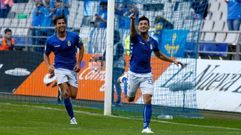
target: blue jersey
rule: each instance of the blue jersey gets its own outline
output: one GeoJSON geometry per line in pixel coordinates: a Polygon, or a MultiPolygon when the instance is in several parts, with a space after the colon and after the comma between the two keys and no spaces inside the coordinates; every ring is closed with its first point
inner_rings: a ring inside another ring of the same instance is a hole
{"type": "Polygon", "coordinates": [[[130,71],[134,72],[135,73],[150,73],[151,71],[151,63],[150,65],[152,51],[159,51],[158,46],[158,45],[157,41],[153,39],[153,38],[149,36],[149,40],[147,41],[144,39],[138,34],[137,33],[135,37],[131,37],[131,52],[130,67],[130,71]]]}
{"type": "Polygon", "coordinates": [[[72,32],[67,32],[66,37],[67,38],[63,41],[62,41],[58,38],[56,34],[54,34],[50,37],[47,39],[46,44],[45,50],[45,54],[48,55],[52,52],[54,52],[55,56],[54,62],[54,66],[57,70],[57,68],[62,68],[66,69],[73,70],[74,67],[76,63],[76,55],[77,49],[76,47],[80,48],[84,45],[83,44],[78,35],[72,32]]]}
{"type": "Polygon", "coordinates": [[[228,17],[227,15],[228,20],[231,19],[241,19],[241,0],[229,0],[227,4],[228,4],[228,17]]]}

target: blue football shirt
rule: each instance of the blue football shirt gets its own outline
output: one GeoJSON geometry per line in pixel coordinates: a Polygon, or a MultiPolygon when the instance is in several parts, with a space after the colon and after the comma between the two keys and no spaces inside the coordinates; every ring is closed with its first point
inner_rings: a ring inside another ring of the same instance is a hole
{"type": "Polygon", "coordinates": [[[229,0],[227,4],[228,4],[228,17],[227,15],[228,20],[231,19],[241,19],[241,0],[229,0]]]}
{"type": "Polygon", "coordinates": [[[54,34],[50,37],[47,39],[45,49],[45,54],[48,55],[52,52],[54,52],[55,57],[54,60],[54,66],[57,70],[57,68],[62,68],[66,69],[73,70],[74,67],[76,63],[76,57],[77,47],[80,48],[84,45],[83,44],[79,36],[76,34],[72,32],[67,32],[66,39],[63,41],[62,41],[58,38],[56,34],[54,34]]]}
{"type": "Polygon", "coordinates": [[[149,36],[149,40],[148,41],[143,38],[138,34],[135,35],[137,36],[130,38],[131,42],[131,52],[130,67],[130,71],[136,73],[150,73],[151,71],[151,66],[150,61],[151,63],[151,57],[152,51],[159,51],[158,46],[158,45],[157,41],[153,39],[153,38],[149,36]]]}

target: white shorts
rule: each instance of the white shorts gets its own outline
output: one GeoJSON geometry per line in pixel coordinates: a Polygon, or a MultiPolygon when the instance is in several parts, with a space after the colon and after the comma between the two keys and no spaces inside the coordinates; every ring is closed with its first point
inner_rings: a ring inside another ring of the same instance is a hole
{"type": "Polygon", "coordinates": [[[154,91],[153,82],[152,73],[143,73],[145,74],[134,73],[130,71],[128,73],[128,89],[127,96],[130,97],[135,97],[136,92],[138,88],[140,88],[142,93],[142,95],[147,94],[153,95],[153,89],[154,91]]]}
{"type": "Polygon", "coordinates": [[[68,82],[71,86],[78,88],[77,73],[74,71],[66,69],[60,68],[54,70],[57,81],[57,84],[60,84],[68,82]]]}

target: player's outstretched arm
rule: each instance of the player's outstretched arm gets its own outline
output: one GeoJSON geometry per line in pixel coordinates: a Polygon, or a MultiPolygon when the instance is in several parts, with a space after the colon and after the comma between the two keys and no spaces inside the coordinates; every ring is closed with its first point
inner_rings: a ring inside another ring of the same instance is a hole
{"type": "Polygon", "coordinates": [[[162,60],[176,64],[177,66],[181,65],[181,67],[184,67],[184,64],[181,62],[171,58],[162,53],[158,51],[154,51],[155,56],[162,60]]]}
{"type": "Polygon", "coordinates": [[[47,56],[44,52],[44,61],[46,64],[48,68],[48,71],[51,75],[54,74],[54,66],[50,64],[50,59],[48,54],[47,56]]]}

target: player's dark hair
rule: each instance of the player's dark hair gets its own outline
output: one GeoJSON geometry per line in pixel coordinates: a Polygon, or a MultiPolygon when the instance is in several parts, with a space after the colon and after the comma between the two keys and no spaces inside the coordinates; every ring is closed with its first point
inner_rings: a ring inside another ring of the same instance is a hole
{"type": "Polygon", "coordinates": [[[64,19],[65,23],[68,21],[66,20],[65,16],[61,15],[62,16],[56,16],[53,20],[54,25],[56,25],[58,20],[63,19],[64,19]]]}
{"type": "Polygon", "coordinates": [[[7,27],[4,31],[5,35],[7,32],[12,32],[12,30],[8,28],[7,27]]]}
{"type": "Polygon", "coordinates": [[[146,20],[148,22],[148,26],[150,24],[149,21],[149,19],[145,16],[144,15],[142,16],[138,19],[138,23],[141,21],[146,20]]]}

